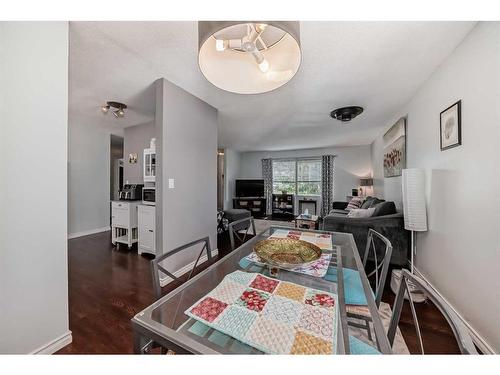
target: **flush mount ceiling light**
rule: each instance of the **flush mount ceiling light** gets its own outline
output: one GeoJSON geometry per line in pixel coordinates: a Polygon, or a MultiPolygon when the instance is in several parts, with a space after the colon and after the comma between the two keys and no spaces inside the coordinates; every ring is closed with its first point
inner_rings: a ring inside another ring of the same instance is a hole
{"type": "Polygon", "coordinates": [[[280,87],[292,79],[297,72],[301,62],[300,35],[300,25],[298,21],[198,21],[199,51],[198,62],[201,70],[206,79],[217,87],[230,92],[242,94],[255,94],[268,92],[280,87]]]}
{"type": "Polygon", "coordinates": [[[108,101],[105,105],[101,107],[101,110],[103,114],[107,114],[109,111],[111,107],[116,109],[117,110],[112,111],[113,115],[117,118],[123,118],[124,116],[124,111],[127,107],[127,105],[122,103],[112,101],[108,101]]]}
{"type": "Polygon", "coordinates": [[[340,121],[344,122],[348,122],[350,121],[359,115],[363,112],[363,108],[358,106],[350,106],[348,107],[344,107],[333,110],[330,114],[331,117],[340,121]]]}

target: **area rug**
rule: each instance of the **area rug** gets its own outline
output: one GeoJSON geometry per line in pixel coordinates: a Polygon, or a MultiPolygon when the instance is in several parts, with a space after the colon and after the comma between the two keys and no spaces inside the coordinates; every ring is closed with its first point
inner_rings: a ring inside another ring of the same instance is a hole
{"type": "MultiPolygon", "coordinates": [[[[397,329],[395,338],[393,346],[393,353],[396,354],[408,355],[410,354],[409,350],[401,333],[399,327],[397,329]]],[[[380,302],[379,312],[382,322],[386,333],[390,323],[392,312],[390,305],[384,302],[380,302]]],[[[369,340],[367,330],[359,328],[350,326],[348,331],[355,337],[371,346],[376,345],[371,341],[369,340]]],[[[371,323],[372,337],[375,338],[375,334],[371,323]]],[[[349,319],[356,320],[351,318],[349,319]]],[[[359,321],[360,323],[363,321],[359,321]]]]}

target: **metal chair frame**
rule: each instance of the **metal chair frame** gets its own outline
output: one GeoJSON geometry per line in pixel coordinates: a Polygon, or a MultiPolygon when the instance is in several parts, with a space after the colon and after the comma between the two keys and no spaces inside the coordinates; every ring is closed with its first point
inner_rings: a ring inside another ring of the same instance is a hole
{"type": "MultiPolygon", "coordinates": [[[[193,274],[200,259],[206,249],[208,261],[212,259],[209,236],[202,238],[176,248],[167,253],[157,257],[151,261],[151,265],[153,285],[156,300],[160,299],[162,293],[160,279],[160,271],[174,280],[178,280],[181,279],[164,268],[160,263],[171,256],[194,246],[199,243],[205,243],[201,250],[189,275],[187,280],[189,280],[193,274]]],[[[161,347],[161,354],[167,354],[168,349],[151,340],[150,340],[140,349],[144,353],[150,353],[153,348],[161,347]]]]}
{"type": "Polygon", "coordinates": [[[157,257],[151,261],[151,265],[153,280],[153,285],[156,299],[159,299],[161,296],[160,271],[166,275],[174,280],[179,280],[179,278],[164,268],[160,263],[166,259],[182,251],[192,247],[200,243],[205,243],[201,250],[188,277],[187,281],[191,278],[204,251],[206,251],[208,262],[212,259],[210,243],[209,237],[202,238],[176,248],[162,255],[157,257]]]}
{"type": "Polygon", "coordinates": [[[393,310],[388,331],[388,339],[391,346],[393,345],[404,302],[405,294],[409,300],[412,316],[415,324],[415,328],[422,355],[424,352],[423,343],[417,316],[411,292],[415,287],[429,299],[431,300],[445,318],[452,330],[460,350],[462,354],[478,354],[477,350],[467,328],[460,318],[438,294],[431,288],[429,284],[424,281],[407,270],[403,268],[401,276],[401,282],[394,303],[393,310]]]}
{"type": "Polygon", "coordinates": [[[231,250],[235,250],[235,241],[234,237],[236,237],[240,242],[244,243],[248,235],[250,227],[252,227],[253,232],[253,236],[255,236],[256,232],[254,218],[250,216],[250,217],[245,218],[234,221],[229,224],[229,234],[230,238],[231,250]],[[239,228],[239,226],[247,221],[249,225],[244,228],[239,228]],[[242,237],[240,237],[240,234],[236,231],[246,229],[246,230],[242,237]],[[237,227],[236,229],[233,227],[237,227]]]}
{"type": "MultiPolygon", "coordinates": [[[[373,248],[375,267],[373,271],[366,275],[368,279],[375,275],[375,301],[377,308],[379,307],[381,300],[389,268],[392,251],[392,244],[385,236],[370,228],[368,232],[367,242],[363,259],[363,267],[366,268],[366,266],[370,252],[373,248]],[[380,261],[377,255],[377,251],[374,240],[375,237],[382,241],[386,246],[380,261]]],[[[371,317],[365,315],[350,313],[348,311],[347,316],[355,319],[364,320],[364,325],[350,320],[349,325],[360,328],[367,329],[368,337],[372,341],[371,326],[370,328],[371,317]]]]}

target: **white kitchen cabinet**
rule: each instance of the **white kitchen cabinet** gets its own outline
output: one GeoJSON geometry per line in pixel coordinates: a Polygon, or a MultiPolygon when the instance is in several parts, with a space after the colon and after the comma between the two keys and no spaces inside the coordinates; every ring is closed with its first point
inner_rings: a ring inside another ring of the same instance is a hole
{"type": "Polygon", "coordinates": [[[156,255],[156,235],[155,216],[156,214],[154,206],[146,205],[138,205],[138,254],[147,253],[156,255]]]}
{"type": "Polygon", "coordinates": [[[144,150],[143,165],[143,178],[144,182],[155,182],[156,172],[156,148],[149,148],[144,150]]]}
{"type": "Polygon", "coordinates": [[[138,201],[111,201],[111,214],[112,218],[111,222],[112,236],[112,242],[114,246],[121,243],[125,244],[131,249],[132,244],[138,242],[138,215],[137,211],[138,201]]]}

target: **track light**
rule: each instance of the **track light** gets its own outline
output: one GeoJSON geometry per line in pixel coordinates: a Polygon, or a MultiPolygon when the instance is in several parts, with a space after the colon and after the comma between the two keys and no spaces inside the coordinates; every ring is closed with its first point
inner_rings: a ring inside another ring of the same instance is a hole
{"type": "Polygon", "coordinates": [[[119,110],[113,111],[113,115],[117,118],[121,118],[124,117],[124,111],[121,109],[117,109],[119,110]]]}
{"type": "Polygon", "coordinates": [[[125,114],[124,109],[126,109],[127,105],[122,103],[111,101],[107,101],[105,106],[101,106],[101,110],[103,114],[107,114],[109,111],[111,107],[117,109],[113,111],[112,111],[115,118],[123,118],[125,114]]]}

